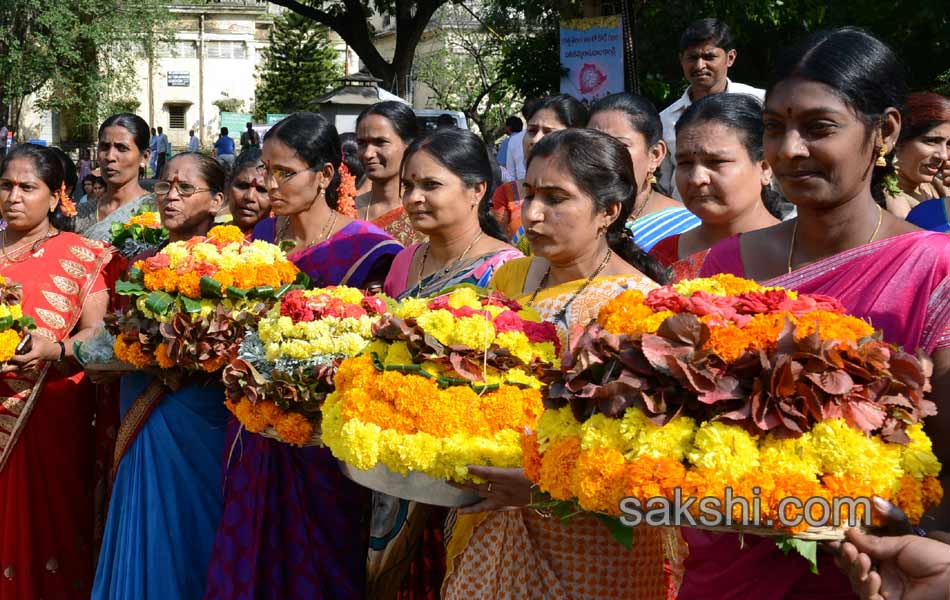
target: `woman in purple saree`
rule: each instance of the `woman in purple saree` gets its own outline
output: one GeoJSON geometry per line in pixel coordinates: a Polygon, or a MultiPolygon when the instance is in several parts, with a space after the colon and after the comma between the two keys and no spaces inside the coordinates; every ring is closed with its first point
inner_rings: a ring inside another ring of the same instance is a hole
{"type": "MultiPolygon", "coordinates": [[[[369,531],[370,491],[345,478],[328,449],[313,447],[298,448],[243,431],[235,419],[230,421],[225,450],[224,510],[215,542],[204,599],[226,600],[361,599],[365,596],[366,557],[369,531]]],[[[259,222],[252,237],[274,243],[292,242],[298,249],[287,256],[319,286],[346,284],[364,288],[382,282],[400,245],[378,227],[362,221],[352,221],[334,211],[341,151],[335,127],[314,113],[294,113],[265,135],[263,152],[269,195],[277,217],[259,222]]]]}
{"type": "MultiPolygon", "coordinates": [[[[883,332],[884,339],[912,351],[920,347],[934,359],[933,396],[940,412],[925,423],[938,457],[945,462],[950,455],[947,399],[950,391],[950,236],[922,231],[882,210],[873,200],[871,186],[885,171],[900,129],[900,114],[905,88],[896,57],[887,46],[863,31],[848,28],[816,35],[783,57],[768,93],[764,113],[764,153],[786,196],[798,207],[798,219],[722,241],[711,249],[700,276],[728,273],[803,292],[825,294],[839,299],[852,314],[865,319],[883,332]]],[[[855,597],[845,576],[837,570],[829,554],[819,549],[819,575],[810,574],[808,562],[796,555],[784,556],[772,540],[764,538],[683,530],[689,549],[679,600],[717,600],[842,599],[855,597]]],[[[936,510],[922,525],[947,529],[946,514],[936,510]]]]}

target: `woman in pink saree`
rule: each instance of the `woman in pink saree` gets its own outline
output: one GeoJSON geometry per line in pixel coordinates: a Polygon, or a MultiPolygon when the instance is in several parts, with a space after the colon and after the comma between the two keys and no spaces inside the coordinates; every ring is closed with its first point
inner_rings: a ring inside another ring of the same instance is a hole
{"type": "MultiPolygon", "coordinates": [[[[871,185],[886,171],[900,130],[900,108],[906,90],[897,59],[886,45],[863,31],[848,28],[815,35],[781,59],[766,99],[764,153],[788,199],[798,206],[798,219],[722,241],[711,250],[700,274],[705,275],[725,272],[809,293],[824,294],[838,298],[852,314],[866,319],[883,332],[885,340],[912,349],[921,348],[934,358],[934,398],[942,412],[925,423],[938,457],[945,461],[950,457],[947,421],[950,413],[943,404],[950,390],[950,236],[920,230],[880,209],[871,197],[871,185]]],[[[854,598],[847,578],[835,568],[830,554],[819,552],[819,575],[812,575],[804,558],[783,555],[771,540],[686,530],[689,551],[679,600],[718,600],[752,598],[761,600],[854,598]]],[[[925,517],[924,526],[946,528],[944,516],[925,517]]]]}

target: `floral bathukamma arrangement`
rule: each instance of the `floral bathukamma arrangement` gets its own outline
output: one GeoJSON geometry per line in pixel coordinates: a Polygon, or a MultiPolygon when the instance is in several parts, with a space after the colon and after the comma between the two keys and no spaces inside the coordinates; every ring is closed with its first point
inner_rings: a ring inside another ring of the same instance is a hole
{"type": "Polygon", "coordinates": [[[130,270],[127,280],[117,283],[117,293],[131,298],[126,309],[108,324],[111,333],[115,335],[114,352],[118,359],[137,368],[157,367],[163,369],[176,368],[211,373],[219,370],[235,357],[246,331],[298,280],[299,271],[277,246],[260,241],[247,242],[239,228],[232,226],[219,226],[211,229],[207,235],[169,244],[154,256],[136,262],[130,270]]]}
{"type": "Polygon", "coordinates": [[[5,363],[11,359],[23,342],[30,329],[35,328],[34,318],[23,315],[22,306],[22,289],[20,285],[11,282],[0,275],[0,364],[5,363]]]}
{"type": "Polygon", "coordinates": [[[468,480],[467,464],[513,467],[522,466],[521,436],[525,427],[534,427],[542,411],[540,376],[545,369],[558,366],[559,344],[554,326],[540,321],[539,315],[500,295],[465,286],[431,299],[408,299],[401,302],[375,327],[375,339],[362,356],[344,360],[335,378],[336,391],[327,397],[323,407],[323,440],[337,458],[353,468],[365,471],[381,466],[402,476],[421,474],[439,480],[468,480]]]}
{"type": "MultiPolygon", "coordinates": [[[[733,506],[734,529],[751,533],[811,539],[841,537],[841,528],[814,529],[807,522],[791,525],[802,507],[786,506],[781,519],[778,511],[782,498],[884,497],[902,508],[914,522],[941,499],[942,491],[936,477],[941,469],[921,422],[937,410],[924,396],[930,389],[931,362],[883,342],[870,324],[852,316],[833,298],[762,286],[727,274],[659,288],[646,295],[629,290],[608,303],[566,356],[561,374],[552,378],[539,426],[524,437],[526,474],[555,501],[597,513],[619,516],[622,498],[632,497],[645,506],[649,498],[708,497],[723,499],[727,487],[734,497],[761,499],[761,527],[739,526],[740,511],[733,506]]],[[[841,522],[847,522],[847,506],[841,506],[841,522]]]]}
{"type": "Polygon", "coordinates": [[[320,409],[325,396],[334,390],[333,379],[341,360],[360,354],[373,339],[373,328],[389,310],[391,301],[382,296],[370,295],[352,287],[341,286],[309,290],[293,290],[284,295],[242,342],[237,358],[226,367],[223,375],[229,398],[227,405],[245,429],[297,445],[319,444],[320,409]]]}
{"type": "Polygon", "coordinates": [[[126,222],[116,222],[110,226],[111,244],[118,249],[120,254],[127,258],[131,258],[149,250],[160,247],[167,242],[169,235],[168,231],[162,226],[159,213],[146,209],[141,209],[126,222]]]}

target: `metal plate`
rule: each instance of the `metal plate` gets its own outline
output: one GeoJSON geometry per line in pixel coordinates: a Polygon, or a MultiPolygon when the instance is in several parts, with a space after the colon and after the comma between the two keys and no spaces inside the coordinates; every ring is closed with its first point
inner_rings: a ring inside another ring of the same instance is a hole
{"type": "Polygon", "coordinates": [[[448,507],[460,507],[469,505],[482,500],[480,496],[472,492],[453,487],[445,481],[436,479],[419,472],[410,472],[407,477],[394,472],[381,463],[369,470],[360,470],[340,461],[342,471],[348,478],[365,487],[397,497],[427,504],[448,507]]]}

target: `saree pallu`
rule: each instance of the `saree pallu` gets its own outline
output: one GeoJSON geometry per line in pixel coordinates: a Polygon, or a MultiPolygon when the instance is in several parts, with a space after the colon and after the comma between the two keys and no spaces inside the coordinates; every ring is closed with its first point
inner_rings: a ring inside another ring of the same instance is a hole
{"type": "Polygon", "coordinates": [[[678,242],[681,234],[676,234],[663,239],[653,246],[649,253],[662,264],[670,268],[672,273],[671,284],[687,279],[697,278],[710,249],[697,252],[683,259],[679,258],[678,242]]]}
{"type": "MultiPolygon", "coordinates": [[[[92,597],[96,600],[134,600],[199,598],[204,590],[208,564],[222,509],[221,464],[228,413],[225,407],[223,385],[195,374],[174,392],[164,388],[148,414],[137,414],[141,407],[139,396],[151,390],[154,377],[143,373],[134,373],[121,377],[120,404],[123,419],[144,419],[118,464],[92,597]]],[[[120,446],[127,441],[120,436],[120,446]]]]}
{"type": "Polygon", "coordinates": [[[911,209],[907,217],[907,221],[924,229],[946,233],[950,232],[950,198],[935,198],[923,202],[911,209]]]}
{"type": "Polygon", "coordinates": [[[669,207],[640,217],[634,221],[627,224],[633,235],[635,243],[646,252],[650,252],[654,245],[663,239],[675,234],[681,234],[698,226],[702,222],[694,214],[684,207],[669,207]]]}
{"type": "MultiPolygon", "coordinates": [[[[919,347],[930,353],[950,346],[950,237],[930,232],[912,232],[861,246],[813,263],[764,283],[810,293],[824,294],[839,299],[851,314],[869,320],[874,327],[882,330],[886,341],[902,346],[910,352],[919,347]]],[[[747,598],[770,600],[854,598],[848,580],[835,566],[830,555],[819,553],[819,575],[810,574],[808,562],[797,556],[784,556],[771,540],[746,536],[741,545],[738,535],[683,530],[689,546],[681,595],[682,600],[736,600],[747,598]]],[[[713,248],[701,272],[702,276],[723,273],[745,276],[738,236],[722,241],[713,248]]]]}
{"type": "MultiPolygon", "coordinates": [[[[314,447],[298,448],[242,430],[236,419],[230,418],[224,455],[224,510],[215,539],[204,598],[227,600],[359,599],[365,598],[366,558],[369,534],[370,491],[344,477],[329,449],[314,447]]],[[[315,286],[347,284],[359,288],[373,281],[381,281],[395,255],[402,247],[382,230],[369,223],[353,221],[323,243],[289,255],[290,260],[311,277],[315,286]]],[[[275,219],[261,221],[254,231],[254,238],[274,242],[275,219]]]]}
{"type": "MultiPolygon", "coordinates": [[[[554,518],[541,517],[533,509],[523,508],[468,515],[450,515],[451,532],[447,544],[448,573],[443,588],[443,597],[447,600],[491,599],[532,600],[592,600],[599,599],[656,600],[668,598],[670,583],[664,569],[664,560],[671,538],[668,531],[646,526],[635,528],[633,549],[628,551],[615,541],[605,526],[592,516],[580,515],[565,524],[554,518]]],[[[584,281],[574,281],[541,291],[531,305],[548,320],[569,301],[567,324],[557,323],[560,336],[564,339],[570,326],[585,324],[595,317],[601,306],[624,290],[637,289],[646,292],[658,286],[642,275],[597,277],[578,298],[571,299],[584,281]]],[[[492,287],[525,304],[531,299],[523,287],[533,259],[526,258],[509,262],[496,273],[492,287]]]]}
{"type": "Polygon", "coordinates": [[[511,243],[525,254],[530,254],[530,246],[525,235],[525,230],[522,224],[521,210],[522,198],[518,181],[511,181],[503,184],[496,189],[491,200],[491,212],[508,237],[511,243]]]}
{"type": "MultiPolygon", "coordinates": [[[[41,598],[55,600],[88,598],[92,581],[95,553],[93,499],[95,480],[93,390],[82,373],[69,373],[62,364],[49,364],[37,370],[0,375],[0,600],[19,600],[41,598]]],[[[23,286],[23,311],[37,321],[33,334],[57,341],[67,338],[77,324],[89,295],[107,291],[103,271],[111,258],[112,250],[73,234],[63,233],[45,242],[34,254],[20,262],[0,261],[0,275],[23,286]]]]}
{"type": "Polygon", "coordinates": [[[99,215],[95,214],[96,220],[84,230],[78,230],[82,235],[90,239],[108,243],[112,240],[111,229],[112,223],[128,223],[132,216],[138,211],[143,208],[155,207],[155,196],[151,193],[147,193],[121,206],[113,212],[101,220],[97,220],[99,215]]]}
{"type": "Polygon", "coordinates": [[[402,245],[406,247],[424,240],[425,236],[420,234],[414,230],[408,215],[403,207],[400,206],[374,219],[371,223],[383,230],[402,245]]]}
{"type": "MultiPolygon", "coordinates": [[[[400,600],[438,600],[445,573],[446,556],[444,542],[446,509],[398,498],[374,491],[370,543],[367,561],[367,597],[376,600],[396,598],[400,600]]],[[[470,259],[464,259],[449,267],[448,271],[435,272],[407,290],[407,281],[411,265],[420,243],[401,251],[395,259],[384,287],[386,294],[398,298],[431,296],[450,286],[467,283],[481,287],[487,286],[496,270],[508,261],[522,256],[520,251],[513,249],[502,250],[470,259]]]]}

